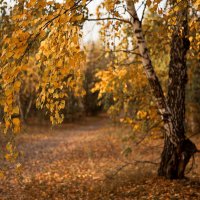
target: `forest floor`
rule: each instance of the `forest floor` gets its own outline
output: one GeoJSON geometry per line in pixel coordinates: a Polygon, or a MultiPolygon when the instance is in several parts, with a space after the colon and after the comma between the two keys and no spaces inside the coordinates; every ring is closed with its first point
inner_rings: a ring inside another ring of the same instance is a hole
{"type": "MultiPolygon", "coordinates": [[[[195,155],[195,165],[193,162],[193,168],[187,175],[188,178],[183,180],[167,180],[156,175],[160,155],[162,148],[162,138],[152,139],[148,138],[143,140],[144,135],[141,135],[129,144],[132,148],[132,152],[129,156],[125,157],[122,153],[128,142],[122,141],[122,137],[128,134],[130,130],[122,126],[111,123],[109,119],[104,116],[87,118],[75,123],[69,123],[56,127],[52,127],[45,125],[39,125],[34,124],[27,126],[17,140],[20,150],[25,154],[19,158],[22,165],[21,173],[18,176],[15,171],[8,171],[3,179],[0,180],[0,200],[82,200],[109,200],[148,199],[157,200],[161,199],[166,200],[186,199],[190,200],[195,199],[200,199],[200,160],[199,155],[195,155]]],[[[200,137],[193,137],[193,138],[200,149],[200,137]]]]}

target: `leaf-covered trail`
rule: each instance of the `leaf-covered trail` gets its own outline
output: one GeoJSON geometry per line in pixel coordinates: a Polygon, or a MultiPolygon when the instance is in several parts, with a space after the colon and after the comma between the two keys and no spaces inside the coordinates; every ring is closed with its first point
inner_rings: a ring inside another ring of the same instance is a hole
{"type": "MultiPolygon", "coordinates": [[[[133,159],[152,160],[159,157],[160,148],[149,148],[147,152],[145,145],[133,148],[133,154],[126,159],[121,153],[125,145],[121,139],[121,135],[125,135],[129,130],[112,124],[106,117],[95,117],[82,120],[78,123],[66,124],[53,128],[46,126],[29,126],[18,139],[20,150],[24,152],[24,156],[21,156],[21,162],[23,166],[22,171],[20,176],[8,173],[8,177],[2,181],[0,188],[0,199],[19,200],[33,200],[37,199],[40,200],[56,199],[60,200],[81,199],[150,199],[200,199],[200,183],[198,175],[192,174],[193,178],[191,180],[177,181],[169,181],[156,177],[156,166],[142,163],[142,164],[135,163],[129,165],[123,164],[133,159]],[[126,166],[113,177],[112,176],[122,165],[126,166]]],[[[153,146],[160,144],[160,140],[153,141],[153,146]]]]}

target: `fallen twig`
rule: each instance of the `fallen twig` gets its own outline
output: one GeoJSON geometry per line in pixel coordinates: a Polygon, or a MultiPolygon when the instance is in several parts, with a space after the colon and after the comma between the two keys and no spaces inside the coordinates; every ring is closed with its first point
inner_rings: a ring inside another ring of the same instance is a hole
{"type": "Polygon", "coordinates": [[[126,167],[130,165],[134,165],[138,163],[147,164],[157,165],[160,164],[152,161],[144,160],[132,160],[135,162],[125,162],[125,164],[122,164],[124,165],[118,167],[112,175],[106,175],[106,178],[113,179],[114,177],[115,176],[122,170],[126,167]]]}

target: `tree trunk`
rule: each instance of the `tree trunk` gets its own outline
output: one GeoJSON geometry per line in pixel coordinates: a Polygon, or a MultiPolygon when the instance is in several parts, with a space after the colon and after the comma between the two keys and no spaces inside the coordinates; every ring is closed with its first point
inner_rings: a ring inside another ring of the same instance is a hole
{"type": "MultiPolygon", "coordinates": [[[[174,28],[174,32],[172,36],[170,58],[169,70],[169,74],[168,97],[167,102],[172,114],[172,119],[174,122],[174,127],[176,134],[185,139],[185,128],[184,126],[185,122],[185,89],[187,81],[187,77],[186,54],[190,45],[189,41],[187,37],[188,33],[187,12],[187,1],[180,12],[178,10],[177,17],[177,23],[174,28]]],[[[170,141],[166,136],[165,139],[164,148],[162,153],[160,166],[158,172],[159,175],[167,177],[173,179],[179,178],[183,178],[186,166],[188,163],[192,155],[195,153],[196,149],[195,145],[188,139],[183,140],[185,141],[180,145],[178,150],[170,141]]]]}
{"type": "Polygon", "coordinates": [[[137,41],[138,48],[141,55],[144,68],[145,72],[157,104],[158,109],[160,113],[164,123],[165,133],[165,143],[164,150],[162,154],[162,159],[158,173],[159,175],[164,176],[168,178],[182,178],[184,175],[185,168],[191,156],[197,151],[196,147],[190,140],[186,139],[184,132],[184,128],[185,102],[185,93],[186,71],[181,69],[186,69],[186,65],[182,66],[182,62],[185,61],[185,56],[187,51],[183,48],[185,40],[174,35],[172,40],[175,42],[172,46],[171,55],[171,61],[170,65],[172,68],[170,71],[169,97],[167,102],[165,97],[158,78],[155,72],[153,67],[142,31],[142,28],[135,9],[134,2],[131,0],[126,0],[127,10],[131,16],[131,20],[133,28],[137,41]],[[174,64],[180,70],[176,72],[173,68],[174,64]],[[180,48],[179,46],[180,40],[183,44],[180,48]],[[182,103],[182,107],[177,104],[181,102],[182,103]],[[179,74],[181,70],[181,75],[179,74]],[[175,51],[180,50],[177,52],[175,51]]]}

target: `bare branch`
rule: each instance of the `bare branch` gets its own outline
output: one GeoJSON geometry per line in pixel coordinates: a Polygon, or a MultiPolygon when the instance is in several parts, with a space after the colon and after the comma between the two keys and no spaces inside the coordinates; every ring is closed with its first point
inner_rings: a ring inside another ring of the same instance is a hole
{"type": "Polygon", "coordinates": [[[108,17],[106,18],[97,18],[99,19],[86,18],[83,20],[88,21],[98,21],[111,20],[115,20],[130,24],[132,23],[128,20],[114,17],[108,17]]]}
{"type": "Polygon", "coordinates": [[[126,167],[128,167],[130,165],[134,165],[139,163],[142,164],[149,164],[156,165],[160,164],[152,161],[144,160],[132,160],[135,162],[125,162],[125,164],[122,164],[124,165],[118,167],[112,175],[107,175],[106,178],[111,178],[111,179],[115,177],[113,176],[115,176],[126,167]]]}
{"type": "Polygon", "coordinates": [[[147,2],[146,4],[145,2],[144,7],[141,20],[141,25],[142,23],[144,18],[145,10],[146,12],[147,2]]]}
{"type": "Polygon", "coordinates": [[[111,51],[106,51],[104,52],[113,53],[121,52],[133,54],[141,57],[141,54],[134,52],[132,51],[134,50],[109,50],[111,51]]]}

